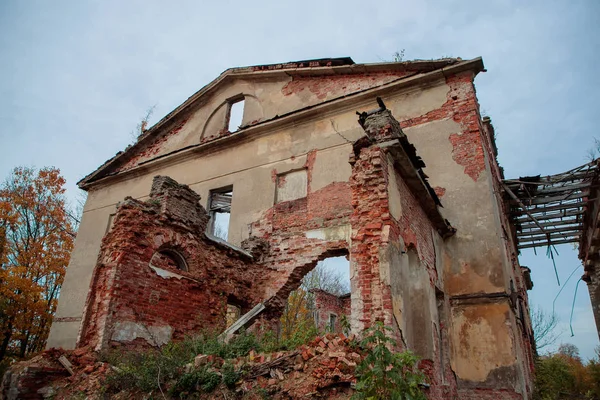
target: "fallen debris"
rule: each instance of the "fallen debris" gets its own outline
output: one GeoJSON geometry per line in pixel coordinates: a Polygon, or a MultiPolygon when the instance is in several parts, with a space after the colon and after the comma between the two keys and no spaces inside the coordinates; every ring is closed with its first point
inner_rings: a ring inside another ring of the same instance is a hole
{"type": "Polygon", "coordinates": [[[64,355],[61,355],[58,360],[63,367],[68,371],[70,375],[74,375],[74,372],[72,368],[72,365],[64,355]]]}
{"type": "MultiPolygon", "coordinates": [[[[356,382],[355,367],[363,359],[353,336],[328,334],[317,338],[295,350],[267,353],[258,353],[252,350],[245,356],[227,360],[214,355],[199,354],[189,363],[181,368],[180,376],[205,369],[223,378],[227,373],[226,368],[232,368],[239,377],[233,386],[222,383],[212,393],[196,393],[200,398],[213,399],[223,399],[226,392],[229,398],[261,398],[259,394],[267,394],[273,399],[348,398],[353,392],[352,386],[356,382]]],[[[40,398],[67,399],[79,396],[91,399],[107,398],[118,399],[147,397],[148,393],[128,392],[109,393],[107,379],[108,375],[121,372],[118,367],[99,361],[95,353],[86,348],[71,351],[51,349],[30,360],[19,363],[11,368],[10,373],[4,378],[2,392],[3,398],[10,399],[25,398],[40,398]]],[[[172,382],[170,386],[161,388],[169,399],[168,391],[176,382],[172,382]]]]}

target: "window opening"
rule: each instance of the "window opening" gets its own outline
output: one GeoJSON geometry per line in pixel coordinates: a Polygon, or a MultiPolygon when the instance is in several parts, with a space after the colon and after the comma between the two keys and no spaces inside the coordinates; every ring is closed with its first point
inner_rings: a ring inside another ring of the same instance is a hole
{"type": "Polygon", "coordinates": [[[351,309],[350,282],[350,263],[346,256],[330,257],[318,262],[315,267],[302,278],[299,288],[291,292],[288,298],[280,320],[281,328],[281,339],[287,339],[293,337],[296,333],[315,328],[319,331],[348,332],[351,309]],[[332,325],[330,320],[331,315],[335,315],[335,320],[332,325]]]}
{"type": "Polygon", "coordinates": [[[337,316],[334,314],[330,314],[329,317],[329,326],[328,328],[330,332],[336,332],[336,326],[337,316]]]}
{"type": "Polygon", "coordinates": [[[242,98],[230,103],[229,107],[228,130],[230,132],[235,132],[239,129],[242,124],[243,120],[244,108],[244,99],[242,98]]]}
{"type": "Polygon", "coordinates": [[[150,261],[150,265],[157,268],[169,270],[176,269],[184,271],[188,271],[187,265],[184,258],[178,253],[174,251],[170,250],[162,250],[155,253],[150,261]]]}
{"type": "Polygon", "coordinates": [[[228,236],[233,190],[232,186],[211,191],[209,197],[209,208],[210,221],[208,228],[209,233],[217,237],[226,241],[228,240],[228,236]]]}

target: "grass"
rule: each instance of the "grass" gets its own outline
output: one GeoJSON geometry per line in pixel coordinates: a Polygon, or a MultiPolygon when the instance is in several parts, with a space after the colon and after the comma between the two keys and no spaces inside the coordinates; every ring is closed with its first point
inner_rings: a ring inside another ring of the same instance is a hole
{"type": "Polygon", "coordinates": [[[317,330],[279,342],[270,331],[259,337],[251,333],[244,332],[234,338],[227,344],[217,339],[217,335],[210,332],[168,344],[159,349],[131,352],[114,351],[101,355],[102,360],[116,367],[114,371],[108,375],[106,383],[107,392],[136,391],[147,393],[167,393],[176,398],[186,398],[195,393],[209,393],[222,383],[229,388],[233,388],[242,377],[244,371],[236,370],[232,362],[226,361],[218,375],[209,365],[186,372],[186,364],[193,363],[195,357],[200,354],[213,355],[228,360],[248,355],[251,350],[260,353],[267,353],[296,348],[315,338],[317,330]]]}

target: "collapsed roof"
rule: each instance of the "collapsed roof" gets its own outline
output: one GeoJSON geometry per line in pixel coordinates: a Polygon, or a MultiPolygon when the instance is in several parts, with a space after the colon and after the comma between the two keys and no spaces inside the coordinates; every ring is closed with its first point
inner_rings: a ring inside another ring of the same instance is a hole
{"type": "Polygon", "coordinates": [[[542,247],[571,243],[580,243],[587,226],[588,214],[592,211],[594,199],[591,195],[598,187],[599,168],[600,158],[563,173],[547,176],[530,176],[504,180],[503,183],[509,208],[509,217],[515,229],[514,233],[518,249],[542,247]]]}

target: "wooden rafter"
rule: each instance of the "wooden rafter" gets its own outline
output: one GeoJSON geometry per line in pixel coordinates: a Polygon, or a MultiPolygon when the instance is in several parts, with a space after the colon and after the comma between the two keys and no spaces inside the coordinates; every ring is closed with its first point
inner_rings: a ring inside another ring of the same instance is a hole
{"type": "Polygon", "coordinates": [[[535,247],[544,247],[557,244],[570,243],[578,243],[583,233],[583,218],[588,202],[595,200],[590,198],[590,194],[598,183],[599,167],[599,160],[595,160],[589,163],[563,173],[544,177],[540,176],[524,177],[517,179],[508,179],[503,181],[506,202],[509,212],[509,219],[515,228],[517,245],[519,249],[535,247]]]}

